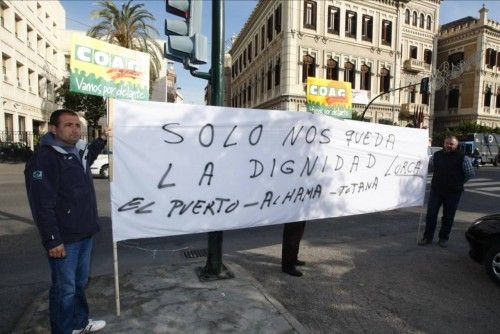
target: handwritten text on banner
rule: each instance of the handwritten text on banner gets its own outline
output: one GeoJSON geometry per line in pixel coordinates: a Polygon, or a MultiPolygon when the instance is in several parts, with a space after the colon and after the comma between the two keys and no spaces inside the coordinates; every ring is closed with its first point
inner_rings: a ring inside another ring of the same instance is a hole
{"type": "Polygon", "coordinates": [[[186,105],[132,101],[116,101],[113,128],[114,139],[112,197],[113,241],[232,229],[373,212],[423,204],[427,171],[427,130],[415,129],[338,119],[309,113],[186,105]]]}

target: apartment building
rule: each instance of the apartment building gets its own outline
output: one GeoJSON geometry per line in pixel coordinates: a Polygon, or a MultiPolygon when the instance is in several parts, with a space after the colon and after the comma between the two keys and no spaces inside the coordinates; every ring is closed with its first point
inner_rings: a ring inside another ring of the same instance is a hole
{"type": "Polygon", "coordinates": [[[33,145],[33,136],[47,130],[47,122],[51,111],[58,107],[55,101],[55,89],[62,79],[65,71],[64,58],[61,49],[60,34],[65,28],[65,11],[59,1],[14,1],[0,0],[0,51],[2,59],[2,74],[0,82],[0,140],[4,141],[23,142],[31,146],[33,145]]]}
{"type": "MultiPolygon", "coordinates": [[[[431,75],[435,60],[436,37],[439,25],[439,0],[408,1],[376,0],[371,1],[311,0],[292,1],[280,0],[260,0],[231,47],[230,100],[228,104],[237,107],[306,111],[306,77],[314,77],[351,82],[352,88],[358,90],[366,90],[372,98],[383,92],[388,92],[394,88],[419,83],[421,78],[431,75]]],[[[433,100],[427,95],[418,94],[418,86],[382,95],[366,112],[365,118],[373,122],[405,125],[415,113],[422,112],[425,116],[422,126],[429,126],[433,100]]],[[[361,114],[365,105],[353,104],[353,110],[361,114]]]]}
{"type": "Polygon", "coordinates": [[[469,16],[443,25],[440,30],[438,40],[438,69],[446,69],[452,74],[444,78],[446,84],[436,91],[434,123],[436,131],[441,131],[447,128],[456,126],[463,122],[474,122],[480,125],[488,126],[493,128],[500,127],[500,23],[488,19],[488,9],[483,6],[479,11],[479,18],[469,16]]]}

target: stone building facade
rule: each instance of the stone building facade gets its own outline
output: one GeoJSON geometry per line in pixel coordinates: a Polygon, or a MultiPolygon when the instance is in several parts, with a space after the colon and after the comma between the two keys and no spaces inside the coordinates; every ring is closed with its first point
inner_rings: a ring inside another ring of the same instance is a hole
{"type": "Polygon", "coordinates": [[[488,9],[483,7],[479,12],[479,19],[469,16],[443,25],[439,33],[437,67],[450,74],[443,78],[444,85],[436,91],[434,123],[436,131],[441,131],[447,128],[456,126],[464,122],[472,122],[494,128],[500,126],[500,23],[488,19],[488,9]]]}
{"type": "Polygon", "coordinates": [[[63,78],[65,71],[64,55],[61,51],[61,33],[65,28],[65,11],[59,1],[14,1],[0,0],[0,51],[2,59],[2,74],[0,82],[0,140],[7,141],[22,142],[32,146],[34,136],[47,130],[47,121],[51,111],[58,107],[55,101],[55,90],[63,78]]]}
{"type": "MultiPolygon", "coordinates": [[[[230,100],[228,104],[235,107],[305,111],[307,76],[351,82],[353,89],[369,91],[371,97],[398,87],[419,83],[422,77],[430,76],[435,60],[436,36],[439,25],[439,0],[407,1],[380,0],[374,1],[309,0],[293,1],[279,0],[275,1],[260,0],[231,47],[230,100]]],[[[411,88],[386,94],[377,99],[367,111],[365,118],[373,122],[405,125],[414,113],[422,111],[425,116],[422,126],[429,126],[429,116],[432,110],[432,99],[418,93],[418,85],[416,89],[411,88]]],[[[354,111],[361,113],[365,106],[354,104],[354,111]]]]}

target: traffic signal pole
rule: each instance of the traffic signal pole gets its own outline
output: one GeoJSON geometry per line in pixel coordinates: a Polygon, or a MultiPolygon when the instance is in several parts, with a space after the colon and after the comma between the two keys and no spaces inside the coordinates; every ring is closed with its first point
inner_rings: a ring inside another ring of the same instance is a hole
{"type": "MultiPolygon", "coordinates": [[[[215,106],[224,106],[224,52],[225,48],[224,41],[224,4],[223,0],[212,0],[212,36],[211,69],[209,74],[211,87],[210,105],[215,106]]],[[[222,279],[233,278],[234,276],[222,262],[223,231],[208,232],[208,251],[206,265],[199,271],[198,276],[201,281],[208,281],[222,279]]],[[[191,74],[195,76],[204,78],[205,73],[201,73],[191,70],[191,74]]]]}

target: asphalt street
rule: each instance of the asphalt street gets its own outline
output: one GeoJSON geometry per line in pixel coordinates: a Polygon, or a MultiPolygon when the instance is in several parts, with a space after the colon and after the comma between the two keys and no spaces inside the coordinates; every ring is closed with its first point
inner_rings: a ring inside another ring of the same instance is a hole
{"type": "MultiPolygon", "coordinates": [[[[313,333],[497,333],[500,326],[500,288],[490,281],[482,266],[470,260],[464,233],[474,219],[500,210],[500,167],[481,167],[476,178],[469,182],[463,195],[448,249],[443,249],[435,245],[420,247],[416,245],[419,221],[423,225],[425,209],[415,208],[308,222],[299,257],[307,262],[302,279],[281,274],[280,265],[282,225],[224,232],[224,258],[241,265],[261,283],[268,293],[278,300],[291,314],[313,333]]],[[[21,165],[0,164],[0,301],[0,333],[9,333],[36,296],[48,288],[49,276],[47,261],[27,205],[21,165]]],[[[206,245],[206,234],[129,241],[119,244],[120,273],[129,269],[160,264],[181,264],[192,260],[185,255],[202,255],[206,245]]],[[[109,192],[109,182],[104,179],[96,179],[95,183],[98,196],[102,230],[95,239],[92,269],[92,276],[113,273],[109,192]]]]}

